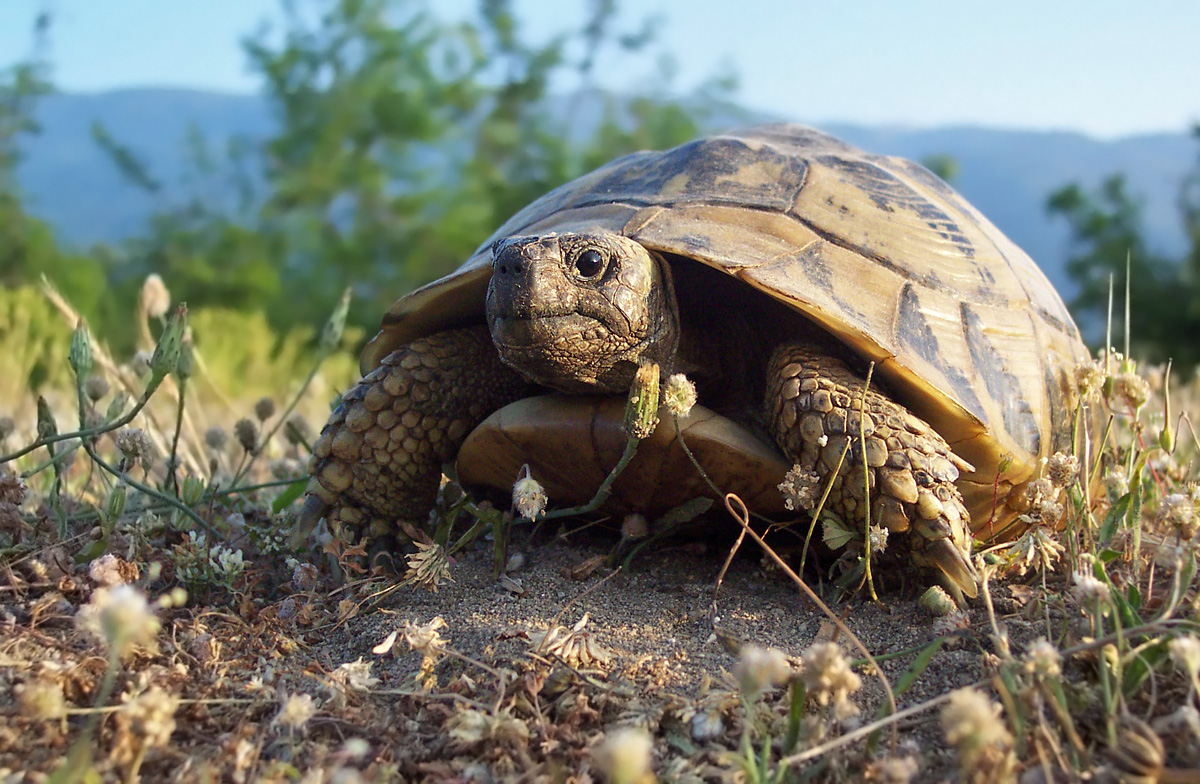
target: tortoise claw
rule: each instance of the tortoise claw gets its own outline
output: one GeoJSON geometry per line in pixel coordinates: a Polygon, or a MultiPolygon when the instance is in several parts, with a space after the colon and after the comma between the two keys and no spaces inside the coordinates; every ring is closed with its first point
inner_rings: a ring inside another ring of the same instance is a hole
{"type": "MultiPolygon", "coordinates": [[[[928,542],[924,555],[929,564],[941,572],[948,587],[952,593],[960,592],[971,598],[978,596],[978,577],[968,555],[958,548],[951,538],[947,537],[928,542]]],[[[956,600],[962,603],[962,596],[955,596],[956,600]]]]}
{"type": "Polygon", "coordinates": [[[306,496],[300,512],[287,540],[287,545],[293,549],[302,548],[316,528],[320,520],[329,509],[329,504],[316,495],[311,493],[306,496]]]}

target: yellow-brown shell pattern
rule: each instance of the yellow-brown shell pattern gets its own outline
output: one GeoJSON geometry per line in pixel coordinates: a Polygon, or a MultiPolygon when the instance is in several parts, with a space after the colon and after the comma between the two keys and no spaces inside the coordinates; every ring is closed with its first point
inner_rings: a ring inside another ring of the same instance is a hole
{"type": "Polygon", "coordinates": [[[902,159],[867,154],[815,130],[795,125],[766,125],[699,140],[662,152],[642,152],[621,158],[540,198],[505,223],[457,272],[398,301],[361,359],[366,371],[398,345],[417,336],[481,319],[492,241],[512,235],[605,228],[634,238],[650,249],[697,259],[792,306],[871,361],[908,408],[934,426],[977,471],[959,482],[969,508],[976,510],[1031,476],[1039,458],[1069,447],[1074,409],[1072,369],[1088,355],[1064,303],[1036,264],[948,185],[918,165],[902,159]],[[1007,455],[1011,467],[999,478],[996,470],[1007,455]]]}

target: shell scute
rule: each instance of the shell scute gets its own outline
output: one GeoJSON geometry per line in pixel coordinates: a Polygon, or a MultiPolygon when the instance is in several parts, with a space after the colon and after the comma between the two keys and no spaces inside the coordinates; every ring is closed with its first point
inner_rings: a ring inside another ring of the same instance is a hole
{"type": "Polygon", "coordinates": [[[1064,304],[1035,263],[955,191],[919,165],[901,159],[870,155],[810,128],[768,124],[695,141],[667,151],[634,153],[559,187],[514,215],[455,273],[400,300],[385,319],[383,330],[364,352],[361,365],[368,371],[395,346],[425,334],[482,318],[492,242],[508,235],[605,229],[622,233],[651,249],[704,263],[785,303],[877,365],[877,371],[911,410],[934,426],[977,471],[965,473],[959,483],[966,497],[985,503],[996,491],[996,468],[1006,454],[1015,458],[1000,483],[1000,492],[1030,477],[1038,460],[1070,439],[1073,365],[1088,356],[1064,304]]]}

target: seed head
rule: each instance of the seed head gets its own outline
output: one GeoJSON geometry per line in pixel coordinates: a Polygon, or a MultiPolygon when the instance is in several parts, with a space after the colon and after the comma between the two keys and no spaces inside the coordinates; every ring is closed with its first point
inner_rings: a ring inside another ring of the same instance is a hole
{"type": "Polygon", "coordinates": [[[888,757],[873,761],[867,766],[865,780],[882,784],[908,784],[913,781],[920,770],[920,766],[915,756],[899,756],[897,757],[888,757]]]}
{"type": "Polygon", "coordinates": [[[969,612],[964,609],[958,609],[940,617],[934,622],[931,632],[931,637],[946,637],[970,630],[971,624],[969,612]]]}
{"type": "Polygon", "coordinates": [[[1150,396],[1150,388],[1145,379],[1133,372],[1123,372],[1110,377],[1109,382],[1105,386],[1105,397],[1111,409],[1122,410],[1128,407],[1136,411],[1146,404],[1150,396]]]}
{"type": "Polygon", "coordinates": [[[693,739],[703,742],[719,737],[724,732],[724,722],[719,710],[711,708],[706,708],[695,713],[690,720],[691,734],[693,739]]]}
{"type": "Polygon", "coordinates": [[[543,514],[548,501],[547,495],[543,487],[531,477],[529,466],[525,464],[522,468],[522,474],[514,484],[512,500],[517,513],[531,521],[535,520],[543,514]]]}
{"type": "Polygon", "coordinates": [[[1066,487],[1073,483],[1079,474],[1079,459],[1074,455],[1062,452],[1057,452],[1048,459],[1046,467],[1046,475],[1055,487],[1062,488],[1066,487]]]}
{"type": "Polygon", "coordinates": [[[131,466],[150,457],[152,452],[152,447],[149,439],[142,429],[130,427],[122,430],[115,436],[115,444],[127,465],[131,466]]]}
{"type": "Polygon", "coordinates": [[[785,481],[778,485],[778,489],[783,493],[785,506],[790,510],[797,511],[801,509],[809,510],[813,509],[819,496],[820,482],[820,476],[814,472],[805,470],[798,464],[791,468],[785,476],[785,481]]]}
{"type": "Polygon", "coordinates": [[[164,747],[168,745],[170,737],[176,727],[175,714],[180,700],[158,686],[153,686],[145,692],[125,702],[118,714],[118,722],[133,731],[140,737],[146,748],[164,747]]]}
{"type": "Polygon", "coordinates": [[[79,610],[76,616],[76,626],[117,650],[119,656],[125,656],[136,646],[153,647],[160,624],[144,593],[131,585],[123,584],[108,588],[104,587],[95,589],[90,601],[79,610]]]}
{"type": "Polygon", "coordinates": [[[84,384],[84,390],[86,395],[92,402],[96,402],[108,394],[110,387],[108,380],[104,376],[92,375],[87,378],[84,384]]]}
{"type": "Polygon", "coordinates": [[[1197,519],[1195,507],[1192,500],[1188,495],[1181,493],[1173,493],[1162,498],[1157,515],[1159,522],[1166,527],[1177,530],[1182,539],[1190,539],[1197,531],[1197,519]]]}
{"type": "Polygon", "coordinates": [[[167,312],[170,306],[170,294],[161,277],[157,274],[152,273],[144,280],[139,299],[139,307],[146,316],[154,318],[162,318],[167,312]]]}
{"type": "Polygon", "coordinates": [[[888,541],[889,531],[888,527],[877,525],[872,525],[869,530],[869,538],[870,550],[873,556],[881,554],[886,550],[888,541]]]}
{"type": "Polygon", "coordinates": [[[1042,477],[1029,483],[1025,491],[1026,495],[1032,506],[1040,505],[1044,500],[1057,498],[1059,494],[1058,488],[1046,477],[1042,477]]]}
{"type": "Polygon", "coordinates": [[[215,452],[220,452],[225,448],[228,438],[227,433],[220,426],[214,425],[207,429],[204,436],[204,440],[209,449],[215,452]]]}
{"type": "Polygon", "coordinates": [[[370,673],[374,662],[366,662],[361,657],[354,662],[347,662],[340,665],[330,673],[332,682],[343,691],[366,692],[378,684],[381,680],[370,673]]]}
{"type": "Polygon", "coordinates": [[[1048,573],[1066,550],[1058,541],[1054,532],[1040,525],[1035,524],[1028,528],[1023,535],[1006,550],[1009,561],[1009,568],[1018,575],[1025,575],[1028,571],[1048,573]]]}
{"type": "Polygon", "coordinates": [[[442,638],[438,630],[448,626],[441,616],[436,616],[429,622],[425,624],[418,624],[405,620],[399,631],[411,648],[427,657],[436,657],[441,655],[450,641],[442,638]]]}
{"type": "Polygon", "coordinates": [[[317,713],[317,707],[312,696],[307,694],[293,694],[286,697],[283,701],[280,711],[272,721],[272,725],[282,725],[292,732],[302,730],[307,723],[317,713]]]}
{"type": "Polygon", "coordinates": [[[1173,639],[1169,644],[1170,655],[1177,665],[1186,672],[1194,682],[1200,675],[1200,640],[1195,635],[1189,634],[1173,639]]]}
{"type": "Polygon", "coordinates": [[[668,378],[663,388],[662,403],[672,414],[682,417],[688,414],[697,401],[697,392],[695,384],[682,373],[675,373],[668,378]]]}
{"type": "Polygon", "coordinates": [[[1166,754],[1163,742],[1153,727],[1134,716],[1128,714],[1120,717],[1116,745],[1108,750],[1108,755],[1116,774],[1115,780],[1135,782],[1141,781],[1156,782],[1163,780],[1166,754]]]}
{"type": "Polygon", "coordinates": [[[442,583],[451,580],[448,554],[441,544],[416,542],[417,551],[407,557],[408,569],[401,584],[417,585],[436,593],[442,583]]]}
{"type": "Polygon", "coordinates": [[[1088,360],[1075,367],[1075,378],[1076,388],[1082,400],[1088,402],[1098,399],[1105,380],[1106,375],[1103,364],[1096,360],[1088,360]]]}
{"type": "Polygon", "coordinates": [[[1111,598],[1111,589],[1107,584],[1085,571],[1077,571],[1072,574],[1074,584],[1071,589],[1072,594],[1080,604],[1090,607],[1097,602],[1107,603],[1111,598]]]}
{"type": "Polygon", "coordinates": [[[24,502],[27,490],[19,475],[6,467],[0,466],[0,502],[19,506],[24,502]]]}
{"type": "Polygon", "coordinates": [[[234,436],[237,441],[247,453],[253,453],[256,449],[258,437],[258,428],[254,421],[247,418],[242,418],[235,423],[234,430],[234,436]]]}
{"type": "Polygon", "coordinates": [[[141,378],[145,376],[149,373],[152,354],[146,351],[138,351],[130,360],[129,366],[136,377],[141,378]]]}
{"type": "Polygon", "coordinates": [[[1043,678],[1060,676],[1061,672],[1061,656],[1058,650],[1044,637],[1040,637],[1030,644],[1026,653],[1024,665],[1027,672],[1043,678]]]}
{"type": "Polygon", "coordinates": [[[1115,501],[1129,492],[1129,481],[1125,469],[1121,466],[1114,466],[1106,472],[1103,478],[1103,482],[1111,500],[1115,501]]]}
{"type": "Polygon", "coordinates": [[[647,780],[650,769],[653,744],[649,734],[643,728],[623,727],[606,734],[604,740],[598,745],[593,753],[597,768],[605,774],[606,780],[615,784],[635,784],[647,780]]]}
{"type": "Polygon", "coordinates": [[[529,643],[537,653],[556,656],[574,666],[589,666],[606,663],[612,658],[612,653],[600,643],[593,633],[585,628],[590,619],[590,615],[586,612],[570,630],[557,624],[545,631],[534,631],[529,633],[529,643]]]}
{"type": "Polygon", "coordinates": [[[23,713],[30,718],[40,720],[58,720],[64,718],[67,714],[67,705],[61,684],[38,679],[15,687],[19,702],[23,713]]]}
{"type": "Polygon", "coordinates": [[[264,422],[275,414],[276,408],[274,400],[269,397],[262,397],[256,403],[254,407],[255,416],[259,419],[260,422],[264,422]]]}
{"type": "Polygon", "coordinates": [[[739,659],[735,667],[735,673],[741,685],[743,693],[749,695],[757,695],[765,689],[778,686],[786,682],[792,673],[792,669],[784,654],[777,649],[766,649],[753,644],[743,645],[739,653],[739,659]]]}
{"type": "MultiPolygon", "coordinates": [[[[1001,706],[993,702],[988,696],[974,688],[968,687],[951,692],[948,704],[942,709],[941,722],[947,739],[958,751],[964,772],[972,776],[989,771],[1000,771],[1012,765],[1013,738],[1001,716],[1002,712],[1001,706]]],[[[971,780],[1003,781],[1008,777],[980,778],[971,780]]]]}
{"type": "Polygon", "coordinates": [[[836,642],[814,643],[802,653],[801,677],[809,694],[823,707],[833,702],[836,716],[843,719],[855,715],[859,710],[848,698],[861,687],[861,679],[852,669],[836,642]]]}

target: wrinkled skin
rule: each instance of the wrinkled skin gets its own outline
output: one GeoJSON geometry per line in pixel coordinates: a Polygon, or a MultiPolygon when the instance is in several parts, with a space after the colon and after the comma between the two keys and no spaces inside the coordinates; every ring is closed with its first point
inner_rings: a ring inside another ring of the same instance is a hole
{"type": "Polygon", "coordinates": [[[544,387],[568,394],[625,394],[641,362],[657,362],[666,372],[686,372],[698,385],[701,402],[773,439],[789,460],[833,486],[826,508],[860,529],[867,517],[903,538],[914,562],[931,568],[954,593],[976,594],[968,515],[954,483],[966,465],[934,430],[872,384],[868,389],[847,352],[779,305],[729,283],[730,296],[713,298],[714,285],[699,264],[685,260],[675,265],[622,235],[598,231],[509,238],[495,244],[486,306],[487,326],[433,334],[398,349],[348,394],[314,446],[309,493],[297,531],[307,530],[323,515],[339,535],[386,537],[399,519],[422,521],[432,506],[442,463],[455,455],[467,433],[498,408],[544,387]]]}

